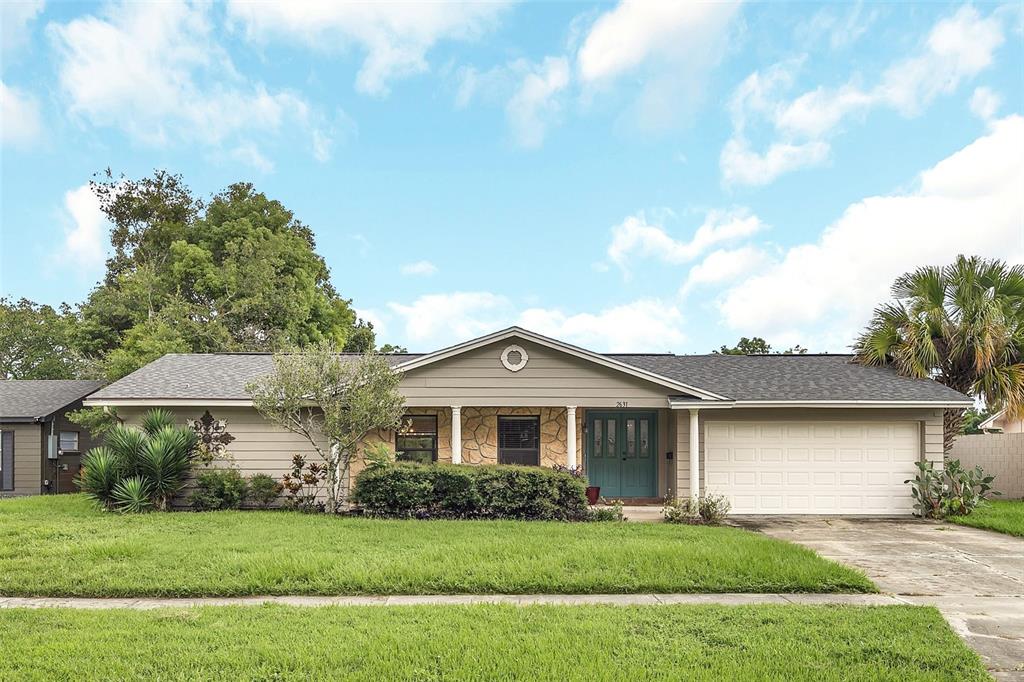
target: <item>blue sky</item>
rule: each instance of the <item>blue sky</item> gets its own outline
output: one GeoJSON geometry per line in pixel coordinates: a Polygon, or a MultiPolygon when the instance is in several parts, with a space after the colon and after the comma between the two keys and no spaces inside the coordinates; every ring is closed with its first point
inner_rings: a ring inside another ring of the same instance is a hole
{"type": "Polygon", "coordinates": [[[763,335],[778,348],[797,342],[814,351],[843,352],[898,273],[967,252],[1024,263],[1024,39],[1021,4],[691,4],[679,2],[414,4],[263,3],[47,3],[36,1],[3,4],[0,293],[52,304],[82,300],[102,274],[107,229],[86,186],[93,173],[106,168],[137,178],[159,167],[179,173],[203,197],[243,179],[282,202],[313,229],[338,289],[379,330],[378,339],[424,351],[514,323],[598,350],[704,352],[745,335],[763,335]]]}

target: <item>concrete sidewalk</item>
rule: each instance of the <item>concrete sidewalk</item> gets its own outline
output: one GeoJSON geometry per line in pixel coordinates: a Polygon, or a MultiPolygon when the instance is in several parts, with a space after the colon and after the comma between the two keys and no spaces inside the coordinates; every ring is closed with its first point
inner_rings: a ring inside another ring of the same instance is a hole
{"type": "Polygon", "coordinates": [[[882,594],[759,594],[726,593],[722,594],[601,594],[579,595],[407,595],[385,596],[271,596],[208,598],[57,598],[35,597],[0,597],[0,608],[138,609],[181,608],[208,606],[254,606],[269,604],[305,607],[338,606],[468,605],[472,604],[551,605],[629,605],[704,604],[737,605],[768,604],[844,605],[861,606],[911,604],[909,600],[882,594]]]}

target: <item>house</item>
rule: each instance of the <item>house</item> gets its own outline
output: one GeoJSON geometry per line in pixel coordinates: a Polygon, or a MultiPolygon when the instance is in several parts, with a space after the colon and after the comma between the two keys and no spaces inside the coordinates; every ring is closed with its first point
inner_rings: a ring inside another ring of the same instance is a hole
{"type": "MultiPolygon", "coordinates": [[[[601,354],[515,327],[429,353],[386,356],[403,377],[399,387],[407,402],[407,418],[399,432],[374,435],[393,445],[401,458],[436,462],[582,466],[604,497],[653,502],[669,494],[697,496],[701,491],[729,496],[734,514],[907,514],[913,502],[904,480],[913,477],[918,460],[942,461],[943,408],[970,406],[971,399],[936,382],[902,377],[890,369],[856,365],[845,355],[752,355],[601,354]]],[[[244,386],[273,369],[272,356],[264,354],[170,354],[97,392],[85,404],[113,407],[128,421],[136,421],[146,409],[157,406],[175,410],[181,419],[197,419],[206,412],[227,423],[233,461],[245,473],[284,474],[294,453],[313,454],[302,438],[269,424],[254,410],[244,386]]]]}
{"type": "Polygon", "coordinates": [[[78,474],[81,454],[93,446],[89,433],[67,419],[66,413],[81,407],[83,398],[102,386],[104,382],[71,380],[0,380],[0,497],[74,491],[73,478],[78,474]]]}
{"type": "Polygon", "coordinates": [[[1024,418],[1013,419],[1007,414],[1005,410],[1000,410],[979,424],[979,429],[985,433],[1011,433],[1015,434],[1024,433],[1024,418]]]}

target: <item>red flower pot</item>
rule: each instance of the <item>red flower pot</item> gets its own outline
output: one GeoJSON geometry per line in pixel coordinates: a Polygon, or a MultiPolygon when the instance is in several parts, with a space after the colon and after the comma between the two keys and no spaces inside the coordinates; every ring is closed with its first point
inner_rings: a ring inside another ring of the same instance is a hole
{"type": "Polygon", "coordinates": [[[596,505],[600,497],[600,486],[588,486],[586,489],[586,496],[587,500],[590,505],[596,505]]]}

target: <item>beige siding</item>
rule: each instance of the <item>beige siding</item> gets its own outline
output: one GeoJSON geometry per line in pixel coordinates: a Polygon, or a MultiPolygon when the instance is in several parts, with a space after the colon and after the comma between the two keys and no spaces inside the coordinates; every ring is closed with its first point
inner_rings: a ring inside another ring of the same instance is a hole
{"type": "MultiPolygon", "coordinates": [[[[277,479],[291,469],[291,459],[294,454],[301,454],[312,462],[320,459],[310,443],[302,436],[276,426],[264,419],[252,408],[236,408],[214,407],[209,409],[214,418],[226,420],[227,430],[235,439],[228,447],[230,458],[214,465],[222,465],[232,462],[244,476],[263,472],[277,479]]],[[[201,408],[171,408],[183,426],[186,419],[199,419],[206,409],[201,408]]],[[[118,414],[129,424],[137,425],[146,409],[134,408],[118,408],[118,414]]],[[[321,440],[320,447],[327,449],[326,440],[321,440]]]]}
{"type": "MultiPolygon", "coordinates": [[[[941,465],[943,459],[942,410],[928,409],[853,409],[831,408],[814,409],[804,408],[768,408],[762,409],[738,408],[721,410],[707,410],[699,412],[699,447],[703,454],[705,445],[705,424],[710,421],[896,421],[906,420],[920,422],[922,430],[922,459],[941,465]]],[[[690,416],[688,410],[676,410],[676,489],[679,496],[687,496],[689,488],[689,432],[690,416]]],[[[704,490],[704,457],[699,461],[700,489],[704,490]]]]}
{"type": "Polygon", "coordinates": [[[42,462],[43,454],[42,425],[38,424],[3,424],[0,429],[14,432],[14,490],[0,490],[0,496],[15,496],[39,494],[41,490],[42,478],[42,462]]]}
{"type": "Polygon", "coordinates": [[[502,365],[500,355],[509,342],[502,341],[410,371],[402,378],[401,389],[409,406],[459,405],[464,406],[545,406],[614,407],[625,402],[629,408],[665,408],[670,389],[552,349],[523,341],[518,342],[527,352],[530,361],[519,372],[511,372],[502,365]]]}

